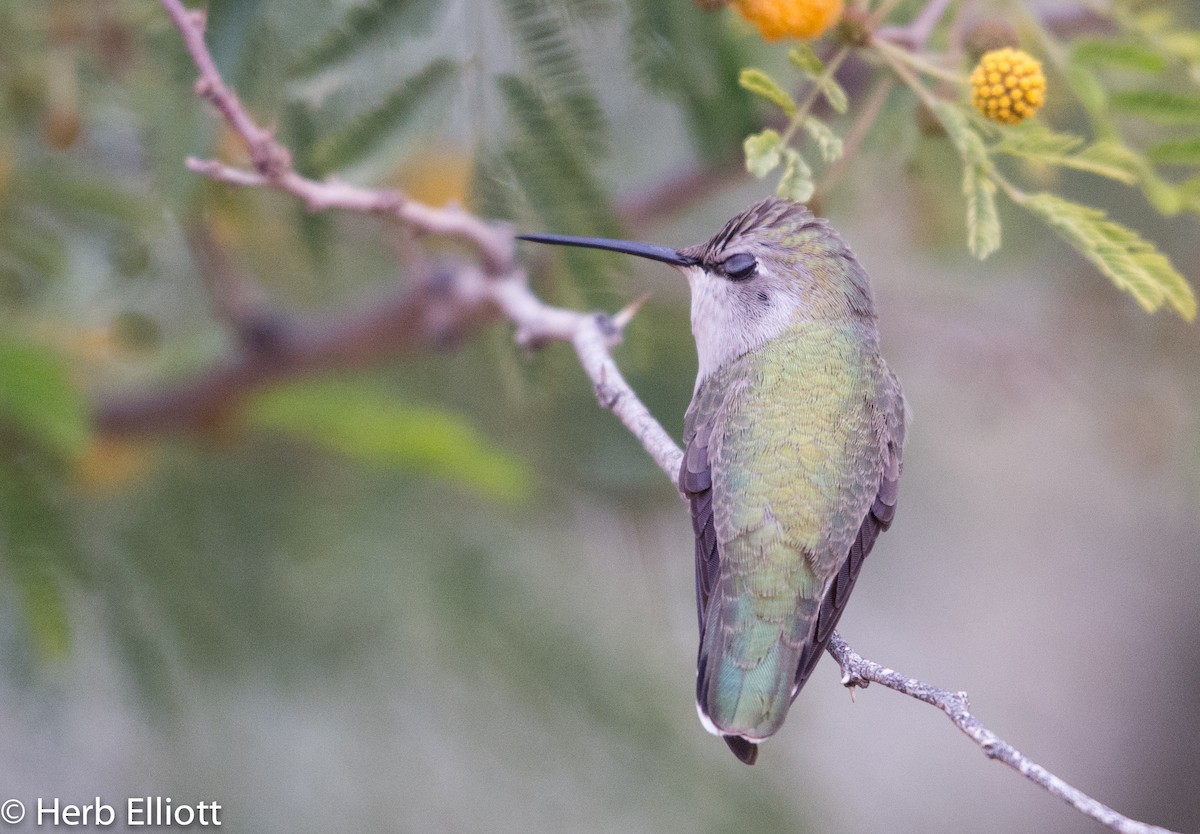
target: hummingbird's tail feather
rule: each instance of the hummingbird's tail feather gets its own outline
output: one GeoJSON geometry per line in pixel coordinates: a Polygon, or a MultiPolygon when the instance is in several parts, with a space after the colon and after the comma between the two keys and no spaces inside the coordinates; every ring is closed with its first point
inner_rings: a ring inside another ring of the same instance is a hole
{"type": "Polygon", "coordinates": [[[738,759],[747,765],[751,765],[755,764],[758,753],[758,746],[753,742],[740,736],[726,735],[723,738],[729,748],[738,759]]]}
{"type": "MultiPolygon", "coordinates": [[[[782,633],[776,618],[770,610],[758,610],[748,598],[734,599],[717,594],[712,597],[706,620],[706,632],[701,642],[697,670],[697,707],[702,721],[711,733],[725,737],[735,754],[746,752],[745,745],[757,743],[772,735],[782,726],[792,699],[795,672],[804,648],[811,642],[819,601],[814,598],[798,601],[794,597],[777,608],[797,615],[797,632],[782,633]],[[730,743],[731,737],[742,741],[730,743]]],[[[760,599],[758,609],[765,605],[760,599]]]]}

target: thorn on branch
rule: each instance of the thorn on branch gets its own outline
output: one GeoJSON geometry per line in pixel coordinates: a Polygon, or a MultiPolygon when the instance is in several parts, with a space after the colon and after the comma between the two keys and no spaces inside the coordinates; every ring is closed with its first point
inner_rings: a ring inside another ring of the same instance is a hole
{"type": "Polygon", "coordinates": [[[613,410],[621,400],[622,392],[610,386],[605,381],[594,385],[595,394],[601,406],[608,410],[613,410]]]}
{"type": "Polygon", "coordinates": [[[615,314],[610,317],[610,321],[612,325],[617,331],[618,336],[623,336],[624,330],[632,320],[633,318],[650,297],[650,293],[645,293],[639,297],[615,314]]]}

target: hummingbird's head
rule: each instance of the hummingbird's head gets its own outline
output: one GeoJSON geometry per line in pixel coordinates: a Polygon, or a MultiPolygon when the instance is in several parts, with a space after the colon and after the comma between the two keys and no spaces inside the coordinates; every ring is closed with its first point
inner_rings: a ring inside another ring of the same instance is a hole
{"type": "Polygon", "coordinates": [[[691,321],[699,358],[698,384],[710,373],[732,360],[767,343],[801,320],[851,321],[857,319],[874,320],[874,307],[868,278],[847,246],[826,222],[815,217],[803,204],[781,199],[766,199],[730,220],[711,240],[681,249],[618,240],[547,235],[520,236],[531,241],[605,249],[666,262],[680,269],[689,281],[692,296],[691,321]]]}

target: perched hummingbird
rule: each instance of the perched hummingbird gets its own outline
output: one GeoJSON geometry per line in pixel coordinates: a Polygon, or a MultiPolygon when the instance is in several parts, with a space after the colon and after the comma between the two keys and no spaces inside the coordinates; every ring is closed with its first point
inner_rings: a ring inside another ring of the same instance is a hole
{"type": "Polygon", "coordinates": [[[696,592],[700,636],[696,696],[700,721],[748,765],[756,761],[757,745],[780,729],[790,705],[823,653],[877,534],[889,527],[895,514],[907,409],[899,382],[881,357],[873,298],[867,274],[838,233],[799,203],[769,198],[733,218],[710,241],[683,249],[617,240],[549,235],[525,235],[529,241],[613,250],[677,266],[690,282],[691,322],[699,360],[696,388],[685,418],[685,452],[677,483],[690,503],[695,538],[696,592]]]}

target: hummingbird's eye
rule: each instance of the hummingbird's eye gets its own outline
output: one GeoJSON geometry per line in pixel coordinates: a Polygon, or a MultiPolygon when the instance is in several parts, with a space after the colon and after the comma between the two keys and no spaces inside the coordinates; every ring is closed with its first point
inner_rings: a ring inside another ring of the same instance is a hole
{"type": "Polygon", "coordinates": [[[731,256],[723,262],[722,269],[729,278],[736,281],[748,279],[755,274],[757,267],[757,261],[753,256],[747,253],[739,253],[731,256]]]}

